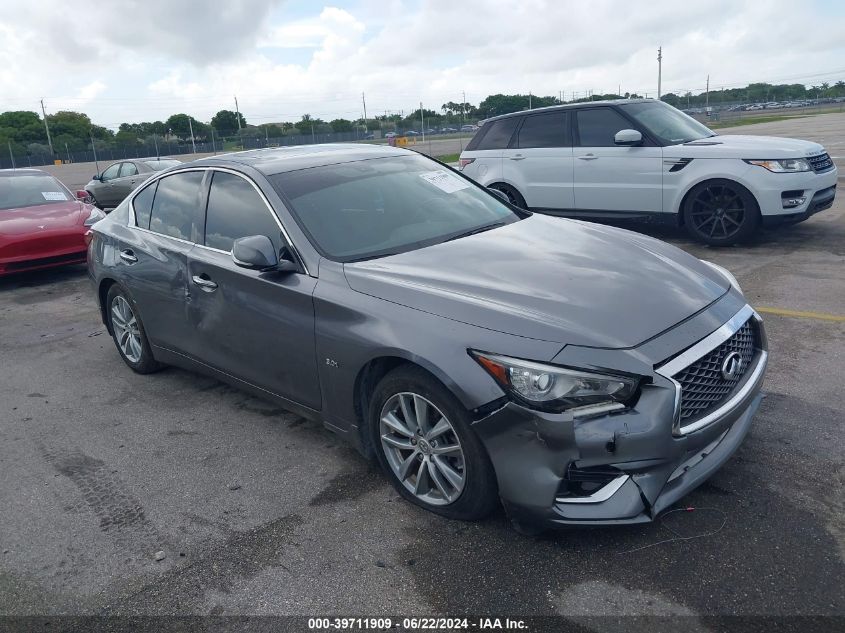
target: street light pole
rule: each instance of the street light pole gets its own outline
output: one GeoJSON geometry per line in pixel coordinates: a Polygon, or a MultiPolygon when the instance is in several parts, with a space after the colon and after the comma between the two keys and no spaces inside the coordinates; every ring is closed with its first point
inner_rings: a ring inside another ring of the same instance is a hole
{"type": "Polygon", "coordinates": [[[46,112],[43,99],[41,99],[41,104],[47,138],[50,149],[51,157],[55,154],[54,153],[49,127],[47,120],[46,112]]]}
{"type": "Polygon", "coordinates": [[[96,169],[98,174],[100,173],[97,156],[95,144],[92,130],[89,129],[89,135],[91,139],[93,155],[96,169]]]}
{"type": "Polygon", "coordinates": [[[657,58],[658,64],[658,84],[657,95],[658,101],[661,97],[662,65],[662,46],[658,48],[658,54],[657,58]]]}
{"type": "Polygon", "coordinates": [[[192,128],[192,118],[189,114],[189,129],[191,137],[192,145],[192,150],[194,154],[196,153],[196,149],[194,135],[192,128]]]}

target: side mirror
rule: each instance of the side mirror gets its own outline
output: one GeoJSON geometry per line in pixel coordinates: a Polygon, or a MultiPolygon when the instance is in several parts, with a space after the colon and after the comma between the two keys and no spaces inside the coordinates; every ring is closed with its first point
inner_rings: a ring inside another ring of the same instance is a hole
{"type": "Polygon", "coordinates": [[[101,174],[97,173],[92,176],[92,180],[99,181],[101,180],[101,174]]]}
{"type": "Polygon", "coordinates": [[[616,133],[614,139],[615,145],[626,146],[634,146],[642,144],[642,135],[639,131],[631,129],[623,129],[616,133]]]}
{"type": "Polygon", "coordinates": [[[502,199],[506,203],[510,204],[510,201],[507,195],[503,191],[490,187],[486,188],[490,193],[494,194],[502,199]]]}
{"type": "Polygon", "coordinates": [[[86,203],[91,203],[92,199],[89,193],[85,190],[77,190],[75,193],[76,198],[80,201],[86,203]]]}
{"type": "Polygon", "coordinates": [[[272,270],[283,272],[296,272],[298,268],[295,262],[285,257],[288,251],[284,249],[282,253],[283,257],[280,261],[273,244],[269,237],[262,235],[257,235],[239,238],[234,241],[231,255],[235,264],[242,267],[265,271],[272,270]]]}

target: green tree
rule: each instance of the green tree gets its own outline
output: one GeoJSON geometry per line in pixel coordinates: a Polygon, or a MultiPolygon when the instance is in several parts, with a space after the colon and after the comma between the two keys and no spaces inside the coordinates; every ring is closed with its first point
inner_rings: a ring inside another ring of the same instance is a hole
{"type": "MultiPolygon", "coordinates": [[[[212,127],[222,135],[231,134],[235,133],[239,129],[238,120],[238,113],[230,110],[220,110],[212,118],[210,123],[212,127]]],[[[242,114],[240,114],[240,129],[246,128],[247,123],[242,114]]]]}
{"type": "Polygon", "coordinates": [[[166,120],[165,125],[169,133],[182,140],[190,140],[191,136],[191,128],[193,131],[194,138],[204,138],[208,130],[208,126],[186,114],[182,113],[172,115],[166,120]]]}
{"type": "Polygon", "coordinates": [[[349,132],[353,131],[353,125],[352,121],[345,119],[339,119],[331,120],[330,125],[333,132],[349,132]]]}

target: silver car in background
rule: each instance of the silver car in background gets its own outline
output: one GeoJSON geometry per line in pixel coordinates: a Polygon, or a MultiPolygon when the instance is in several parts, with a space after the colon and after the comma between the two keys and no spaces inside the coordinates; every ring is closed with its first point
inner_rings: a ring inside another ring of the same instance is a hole
{"type": "Polygon", "coordinates": [[[397,491],[408,501],[449,518],[472,520],[484,517],[502,503],[517,528],[526,531],[565,526],[648,522],[714,473],[740,447],[758,407],[767,358],[764,326],[730,273],[662,242],[629,231],[522,211],[459,173],[427,157],[403,149],[364,145],[316,145],[246,152],[203,159],[158,174],[94,227],[87,261],[104,320],[126,365],[147,374],[169,363],[212,375],[324,424],[380,463],[397,491]]]}
{"type": "Polygon", "coordinates": [[[101,208],[113,208],[122,202],[131,192],[142,184],[154,173],[180,165],[181,161],[169,158],[154,158],[140,158],[123,161],[112,164],[100,173],[93,176],[91,181],[85,186],[92,203],[101,208]]]}

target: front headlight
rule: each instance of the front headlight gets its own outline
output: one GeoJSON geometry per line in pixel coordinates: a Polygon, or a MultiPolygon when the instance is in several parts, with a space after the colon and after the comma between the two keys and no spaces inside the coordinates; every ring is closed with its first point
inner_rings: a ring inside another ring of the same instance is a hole
{"type": "Polygon", "coordinates": [[[763,167],[771,172],[780,173],[787,173],[806,172],[812,170],[808,162],[804,159],[780,159],[776,160],[746,160],[745,162],[749,164],[763,167]]]}
{"type": "Polygon", "coordinates": [[[84,226],[90,227],[91,226],[100,220],[106,217],[105,213],[101,210],[99,208],[93,207],[88,217],[84,222],[84,226]]]}
{"type": "Polygon", "coordinates": [[[496,381],[510,395],[529,406],[546,411],[557,412],[584,406],[606,403],[627,403],[635,395],[640,379],[636,377],[604,374],[575,370],[471,350],[470,354],[496,381]]]}
{"type": "Polygon", "coordinates": [[[742,289],[734,275],[724,267],[706,260],[699,260],[714,270],[726,279],[736,290],[742,294],[742,289]]]}

